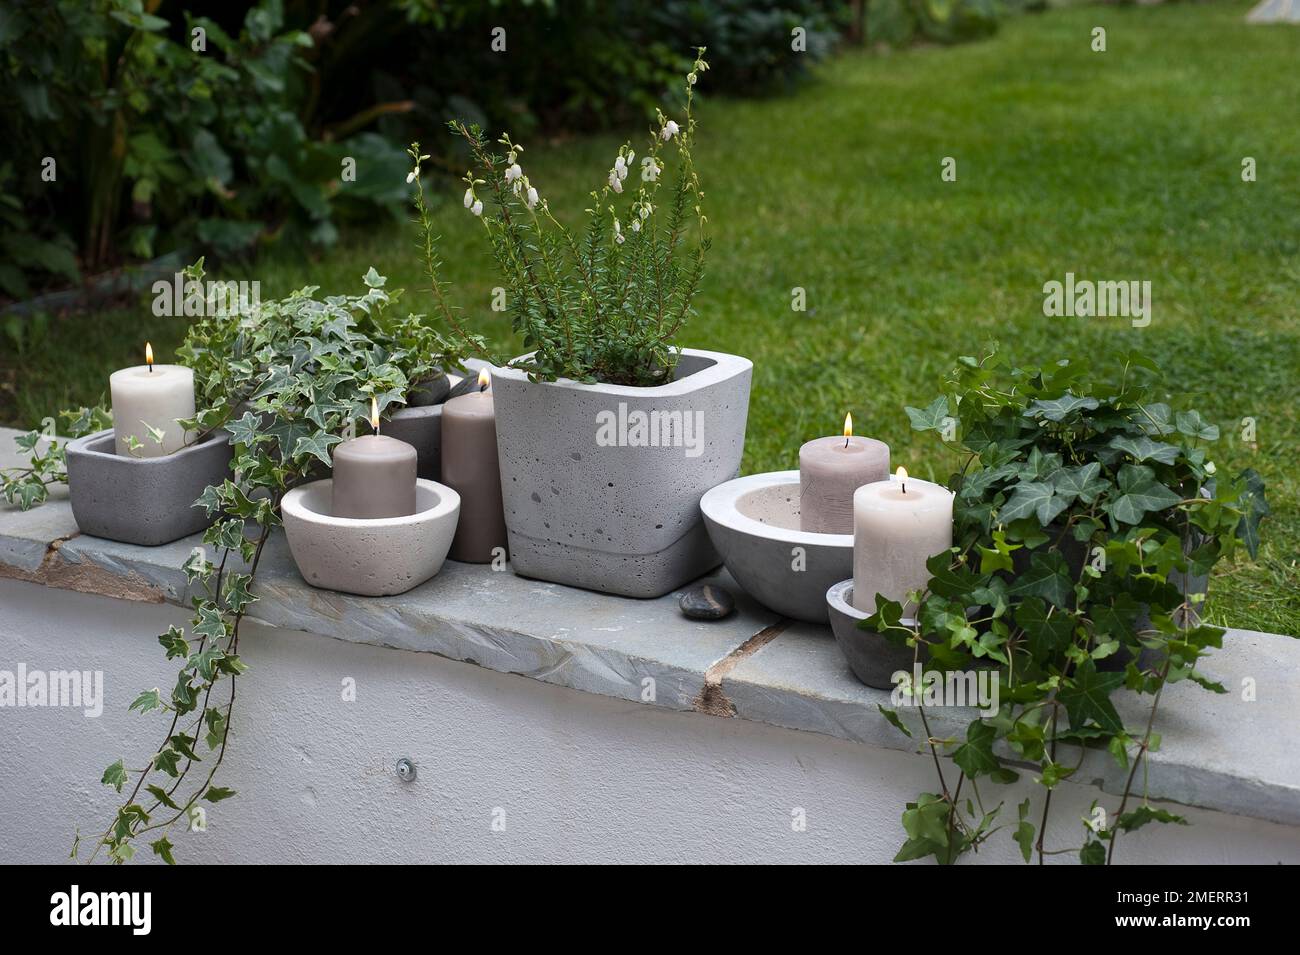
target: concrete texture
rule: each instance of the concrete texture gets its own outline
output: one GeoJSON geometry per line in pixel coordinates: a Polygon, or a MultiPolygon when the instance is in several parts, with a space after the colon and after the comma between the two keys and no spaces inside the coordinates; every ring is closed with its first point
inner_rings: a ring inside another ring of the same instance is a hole
{"type": "Polygon", "coordinates": [[[750,595],[777,613],[807,622],[824,624],[828,622],[826,595],[830,586],[852,575],[853,535],[824,534],[804,531],[800,528],[800,471],[792,470],[745,476],[715,487],[702,496],[701,506],[709,536],[729,571],[750,595]]]}
{"type": "MultiPolygon", "coordinates": [[[[244,629],[240,653],[252,669],[239,679],[231,747],[216,781],[239,795],[206,808],[206,831],[172,831],[180,863],[881,863],[890,860],[904,838],[899,819],[904,802],[934,787],[929,756],[864,746],[835,738],[587,694],[422,653],[396,651],[251,624],[244,629]],[[416,780],[403,783],[393,770],[402,756],[417,764],[416,780]]],[[[110,820],[119,796],[98,782],[107,762],[150,752],[166,729],[166,715],[127,712],[140,689],[174,682],[176,661],[165,661],[153,636],[189,616],[179,608],[50,591],[31,584],[0,580],[0,666],[104,671],[103,713],[91,719],[75,708],[0,708],[0,863],[66,863],[74,832],[80,830],[83,849],[110,820]]],[[[1173,806],[1191,820],[1191,827],[1152,825],[1120,840],[1118,863],[1300,863],[1300,830],[1241,817],[1173,806]]],[[[1049,849],[1073,845],[1096,789],[1066,782],[1054,790],[1049,849]]],[[[1009,831],[999,832],[969,863],[1022,863],[1009,831]]],[[[1014,816],[1016,802],[1035,789],[1032,784],[985,791],[1014,816]]],[[[1048,863],[1074,864],[1074,856],[1062,854],[1048,863]]],[[[146,845],[137,859],[154,862],[146,845]]]]}
{"type": "Polygon", "coordinates": [[[297,487],[284,496],[281,507],[285,533],[293,559],[304,580],[318,588],[365,596],[401,595],[437,574],[443,565],[456,530],[460,509],[460,497],[454,489],[420,478],[416,483],[416,511],[413,515],[368,519],[334,518],[330,513],[333,480],[321,480],[297,487]]]}
{"type": "MultiPolygon", "coordinates": [[[[720,622],[684,620],[673,596],[637,602],[520,578],[504,570],[447,562],[437,576],[398,598],[363,598],[306,586],[293,566],[283,535],[276,534],[266,548],[251,614],[269,627],[310,632],[351,643],[421,652],[387,665],[402,674],[392,699],[410,699],[410,667],[432,667],[425,693],[442,678],[473,681],[470,670],[423,662],[436,655],[545,683],[638,704],[635,711],[680,710],[733,718],[704,732],[710,738],[737,739],[745,723],[771,724],[865,745],[852,762],[873,778],[888,777],[889,749],[912,751],[916,744],[888,724],[877,709],[890,694],[865,687],[852,675],[828,627],[790,623],[739,594],[737,612],[720,622]]],[[[1167,688],[1156,728],[1164,733],[1163,747],[1151,757],[1148,790],[1151,798],[1248,816],[1286,826],[1300,826],[1300,755],[1291,738],[1300,706],[1300,640],[1232,629],[1202,669],[1231,690],[1215,696],[1185,681],[1167,688]]],[[[198,537],[150,549],[78,535],[67,504],[57,500],[26,514],[0,505],[0,576],[120,598],[106,604],[144,615],[163,612],[148,603],[188,604],[189,594],[181,567],[198,537]]],[[[1105,754],[1088,753],[1075,777],[1083,793],[1122,788],[1119,770],[1105,754]]],[[[70,634],[48,622],[26,645],[56,657],[69,647],[70,634]]],[[[29,589],[46,621],[83,598],[54,590],[29,589]]],[[[727,773],[704,773],[724,789],[750,781],[750,768],[738,757],[726,756],[727,773]]],[[[967,712],[930,711],[937,737],[963,730],[967,712]]],[[[266,650],[287,659],[301,653],[316,658],[328,641],[287,649],[277,633],[266,650]]],[[[605,702],[566,696],[565,712],[608,713],[605,702]]],[[[164,632],[150,623],[132,634],[162,666],[153,634],[164,632]]],[[[1137,726],[1142,701],[1122,694],[1116,699],[1125,721],[1137,726]]],[[[675,777],[665,768],[654,779],[680,779],[680,793],[698,789],[698,764],[694,773],[675,777]]],[[[86,646],[105,646],[98,613],[87,626],[86,646]]],[[[0,467],[13,462],[12,432],[0,432],[0,467]]],[[[502,683],[501,698],[522,694],[525,682],[502,683]]],[[[18,660],[6,644],[14,632],[0,625],[0,650],[18,660]]],[[[40,743],[57,760],[65,747],[61,739],[40,743]]],[[[496,741],[513,733],[494,726],[482,731],[496,741]]],[[[736,592],[735,581],[723,573],[711,580],[736,592]]],[[[1234,857],[1233,849],[1215,849],[1211,860],[1234,857]]],[[[371,760],[366,773],[383,774],[384,766],[371,760]]],[[[608,732],[638,736],[621,723],[608,732]]],[[[458,684],[437,693],[472,693],[458,684]]],[[[789,752],[816,747],[804,740],[789,752]]],[[[272,696],[290,685],[273,682],[272,696]]],[[[156,677],[122,694],[158,683],[156,677]]]]}
{"type": "Polygon", "coordinates": [[[824,597],[829,611],[831,629],[852,673],[867,686],[887,690],[894,688],[893,674],[901,670],[911,673],[916,657],[913,650],[894,644],[877,632],[863,630],[858,624],[870,615],[854,607],[852,602],[853,582],[851,578],[831,586],[824,597]]]}
{"type": "Polygon", "coordinates": [[[212,523],[204,509],[192,506],[208,486],[222,483],[229,474],[232,451],[225,432],[216,432],[203,441],[168,455],[141,459],[113,453],[114,432],[110,429],[70,441],[65,452],[72,510],[81,532],[109,539],[147,546],[164,544],[195,533],[212,523]]]}
{"type": "Polygon", "coordinates": [[[503,496],[512,564],[517,574],[613,594],[645,598],[659,597],[717,566],[720,561],[703,527],[698,500],[706,490],[737,475],[743,451],[752,365],[747,359],[722,353],[684,349],[674,382],[647,388],[570,382],[534,383],[520,370],[495,369],[493,379],[503,496]],[[599,444],[602,415],[630,418],[640,413],[658,420],[672,415],[678,423],[674,445],[633,446],[619,435],[617,445],[599,444]],[[685,421],[703,431],[698,455],[683,444],[685,421]]]}
{"type": "Polygon", "coordinates": [[[1253,24],[1274,23],[1300,23],[1300,0],[1264,0],[1249,11],[1246,17],[1246,21],[1253,24]]]}

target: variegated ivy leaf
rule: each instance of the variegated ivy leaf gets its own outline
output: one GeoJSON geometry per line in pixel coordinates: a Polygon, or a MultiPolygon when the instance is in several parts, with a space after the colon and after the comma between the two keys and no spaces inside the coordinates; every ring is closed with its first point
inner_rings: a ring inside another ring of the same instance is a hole
{"type": "Polygon", "coordinates": [[[1145,435],[1135,437],[1120,435],[1111,439],[1109,446],[1130,455],[1138,463],[1151,460],[1170,465],[1177,461],[1179,450],[1177,446],[1162,442],[1158,442],[1145,435]]]}
{"type": "Polygon", "coordinates": [[[1035,399],[1029,406],[1025,413],[1025,417],[1040,417],[1050,421],[1059,422],[1080,411],[1096,409],[1099,405],[1098,399],[1090,396],[1078,396],[1066,391],[1061,397],[1053,399],[1035,399]]]}
{"type": "Polygon", "coordinates": [[[1052,484],[1058,494],[1069,503],[1076,499],[1088,504],[1094,503],[1101,494],[1112,486],[1110,482],[1100,477],[1101,465],[1094,461],[1077,467],[1060,469],[1052,475],[1052,484]]]}

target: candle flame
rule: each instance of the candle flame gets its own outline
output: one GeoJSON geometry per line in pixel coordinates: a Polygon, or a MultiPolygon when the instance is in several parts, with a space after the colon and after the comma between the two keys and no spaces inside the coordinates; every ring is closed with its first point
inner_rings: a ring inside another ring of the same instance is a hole
{"type": "Polygon", "coordinates": [[[480,370],[478,377],[478,383],[480,391],[488,389],[491,379],[490,374],[487,368],[484,368],[480,370]]]}
{"type": "Polygon", "coordinates": [[[371,401],[371,409],[369,419],[373,433],[378,433],[380,422],[377,400],[376,396],[372,396],[371,401]]]}
{"type": "Polygon", "coordinates": [[[905,467],[899,466],[896,470],[896,476],[899,481],[903,481],[907,479],[908,473],[905,467]]]}
{"type": "Polygon", "coordinates": [[[851,413],[847,413],[844,422],[843,436],[847,438],[851,437],[853,433],[853,426],[851,413]]]}
{"type": "Polygon", "coordinates": [[[151,344],[150,342],[146,342],[145,351],[145,360],[151,371],[154,363],[154,356],[151,344]]]}

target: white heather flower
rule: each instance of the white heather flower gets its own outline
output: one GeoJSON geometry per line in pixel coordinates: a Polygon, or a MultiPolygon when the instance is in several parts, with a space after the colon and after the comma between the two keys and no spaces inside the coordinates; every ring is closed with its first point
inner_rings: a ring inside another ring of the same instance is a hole
{"type": "Polygon", "coordinates": [[[472,187],[470,187],[465,191],[463,202],[465,208],[468,209],[472,206],[475,200],[472,187]]]}
{"type": "Polygon", "coordinates": [[[531,210],[537,205],[538,199],[538,193],[536,189],[530,185],[528,188],[526,198],[526,206],[531,210]]]}
{"type": "Polygon", "coordinates": [[[483,204],[481,200],[475,200],[470,208],[473,215],[477,216],[481,216],[483,209],[483,204]]]}
{"type": "Polygon", "coordinates": [[[696,72],[691,72],[687,77],[689,85],[696,85],[698,78],[696,72]]]}
{"type": "Polygon", "coordinates": [[[609,177],[609,184],[615,193],[621,194],[623,191],[622,181],[619,177],[616,170],[612,170],[609,177]]]}
{"type": "Polygon", "coordinates": [[[641,208],[640,213],[640,217],[642,220],[647,219],[651,215],[653,208],[652,204],[646,203],[641,208]]]}
{"type": "Polygon", "coordinates": [[[635,151],[629,148],[626,158],[626,163],[629,167],[633,164],[635,157],[635,151]]]}
{"type": "Polygon", "coordinates": [[[406,178],[406,183],[409,184],[413,182],[418,176],[419,172],[419,168],[418,163],[414,168],[408,175],[406,178]]]}
{"type": "Polygon", "coordinates": [[[621,173],[626,172],[626,161],[624,156],[621,154],[616,158],[613,169],[621,173]]]}
{"type": "Polygon", "coordinates": [[[505,182],[511,183],[523,176],[521,167],[518,163],[514,163],[508,167],[505,173],[505,182]]]}
{"type": "Polygon", "coordinates": [[[1205,463],[1205,472],[1209,475],[1214,475],[1218,469],[1212,460],[1205,463]]]}
{"type": "Polygon", "coordinates": [[[642,159],[642,170],[641,175],[643,181],[650,182],[656,181],[659,174],[662,170],[651,156],[647,156],[642,159]]]}
{"type": "Polygon", "coordinates": [[[639,233],[641,229],[641,221],[638,219],[632,221],[631,227],[633,232],[639,233]]]}
{"type": "Polygon", "coordinates": [[[613,222],[615,237],[615,241],[619,244],[624,243],[625,239],[621,229],[621,223],[616,217],[613,222]]]}
{"type": "Polygon", "coordinates": [[[514,196],[520,196],[521,192],[523,180],[517,180],[513,184],[512,189],[514,196]]]}
{"type": "Polygon", "coordinates": [[[677,135],[679,131],[679,125],[674,121],[668,119],[663,128],[661,134],[662,139],[666,141],[677,135]]]}

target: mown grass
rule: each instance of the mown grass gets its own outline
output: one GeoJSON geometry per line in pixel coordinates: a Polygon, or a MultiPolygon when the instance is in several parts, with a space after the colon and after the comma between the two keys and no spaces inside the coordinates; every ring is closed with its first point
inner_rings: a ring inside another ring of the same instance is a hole
{"type": "MultiPolygon", "coordinates": [[[[1300,339],[1296,290],[1300,272],[1300,128],[1297,124],[1299,29],[1244,24],[1245,3],[1078,7],[1010,20],[993,40],[960,47],[843,55],[794,96],[774,100],[706,102],[699,150],[714,244],[699,313],[682,343],[745,354],[756,363],[744,470],[793,468],[801,441],[837,430],[845,412],[852,411],[860,432],[883,438],[912,473],[943,478],[949,465],[932,440],[911,434],[902,407],[927,403],[951,360],[997,338],[1018,361],[1033,364],[1082,355],[1100,363],[1133,346],[1158,358],[1170,372],[1171,402],[1199,408],[1223,429],[1216,456],[1224,472],[1253,465],[1268,481],[1273,508],[1259,562],[1227,566],[1213,584],[1212,617],[1236,626],[1300,634],[1300,452],[1300,339]],[[1080,278],[1151,280],[1154,321],[1140,330],[1121,318],[1044,318],[1042,284],[1071,270],[1080,278]],[[1093,53],[1089,43],[1093,26],[1107,28],[1108,52],[1093,53]],[[940,163],[948,155],[957,160],[957,182],[941,182],[940,163]],[[1259,180],[1243,183],[1241,161],[1255,158],[1259,180]],[[791,310],[793,288],[807,290],[807,312],[791,310]],[[1240,439],[1245,417],[1258,423],[1254,445],[1240,439]]],[[[96,399],[111,369],[136,360],[140,341],[150,336],[164,358],[185,332],[177,320],[155,319],[142,307],[59,320],[39,355],[3,361],[12,383],[0,409],[6,423],[30,423],[54,408],[96,399]]],[[[317,260],[292,249],[275,250],[242,276],[261,280],[265,297],[309,283],[337,292],[356,287],[370,263],[410,293],[413,310],[428,309],[409,225],[378,223],[317,260]]],[[[504,319],[488,309],[494,269],[452,182],[440,214],[446,270],[473,320],[507,350],[514,346],[504,319]]],[[[557,207],[581,211],[585,192],[602,179],[620,140],[605,136],[528,149],[531,178],[557,207]]]]}

